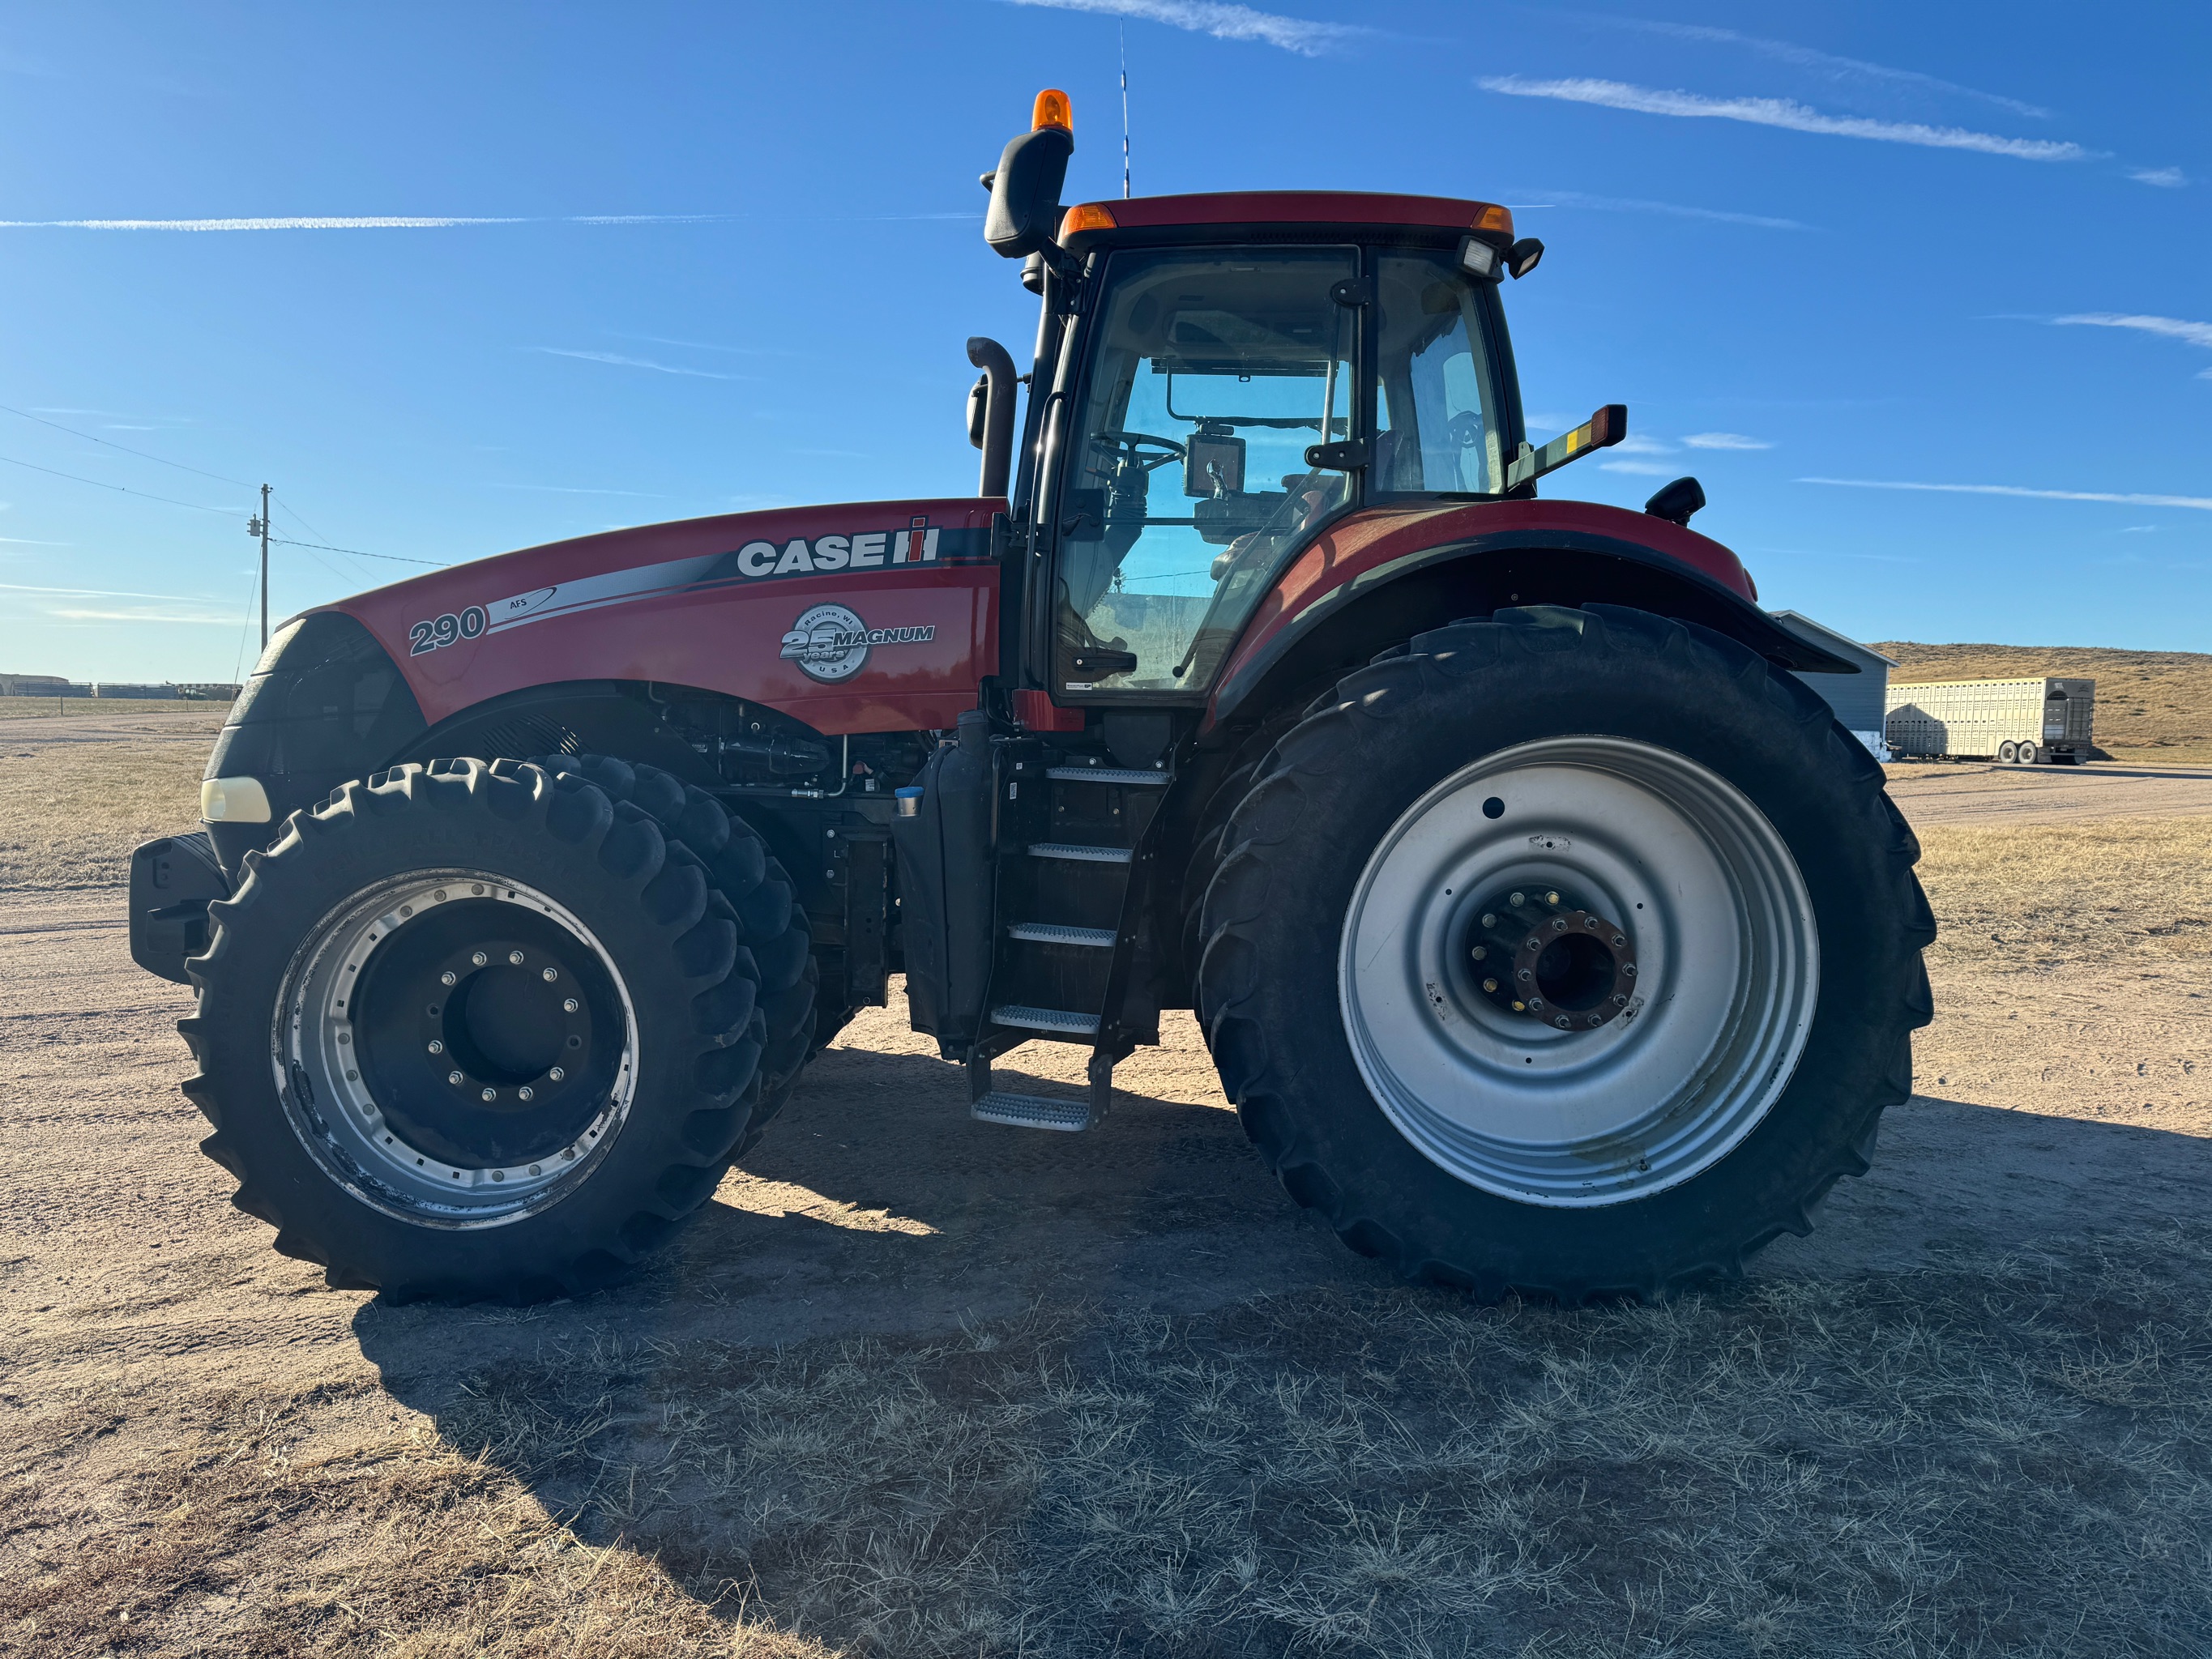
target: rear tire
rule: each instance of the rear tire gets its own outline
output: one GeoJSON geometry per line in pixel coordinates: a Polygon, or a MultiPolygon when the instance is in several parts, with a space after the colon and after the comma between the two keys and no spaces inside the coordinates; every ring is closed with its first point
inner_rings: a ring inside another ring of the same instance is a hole
{"type": "Polygon", "coordinates": [[[1838,1176],[1868,1169],[1881,1109],[1910,1095],[1910,1033],[1933,1012],[1919,954],[1935,927],[1911,870],[1918,846],[1884,793],[1881,769],[1810,691],[1722,635],[1628,610],[1593,605],[1579,611],[1532,608],[1438,630],[1358,673],[1281,739],[1223,836],[1228,853],[1205,898],[1199,1008],[1226,1091],[1252,1138],[1295,1199],[1321,1212],[1348,1244],[1413,1278],[1577,1301],[1604,1293],[1654,1296],[1702,1275],[1740,1271],[1743,1257],[1782,1231],[1807,1231],[1813,1207],[1838,1176]],[[1515,1012],[1479,983],[1500,951],[1519,948],[1479,929],[1517,892],[1538,908],[1557,890],[1556,920],[1587,916],[1623,950],[1587,975],[1567,971],[1540,1018],[1515,1012]]]}
{"type": "Polygon", "coordinates": [[[276,1227],[280,1251],[323,1265],[332,1287],[379,1289],[390,1297],[525,1301],[577,1293],[617,1279],[711,1195],[758,1103],[768,1033],[757,957],[738,945],[739,921],[701,861],[643,811],[586,782],[515,761],[439,760],[347,784],[313,811],[295,813],[270,851],[248,854],[236,896],[210,906],[211,945],[188,965],[200,990],[198,1014],[179,1023],[201,1068],[184,1089],[215,1127],[202,1149],[240,1180],[234,1202],[276,1227]]]}

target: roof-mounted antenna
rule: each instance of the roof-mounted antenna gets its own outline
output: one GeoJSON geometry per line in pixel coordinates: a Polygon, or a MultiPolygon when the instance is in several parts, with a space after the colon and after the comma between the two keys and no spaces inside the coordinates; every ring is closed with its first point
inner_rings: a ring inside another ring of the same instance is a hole
{"type": "Polygon", "coordinates": [[[1124,161],[1123,196],[1125,200],[1131,197],[1130,168],[1129,124],[1126,57],[1126,25],[1117,24],[1117,33],[1119,37],[1121,67],[1120,81],[1124,131],[1123,137],[1123,157],[1124,161]]]}

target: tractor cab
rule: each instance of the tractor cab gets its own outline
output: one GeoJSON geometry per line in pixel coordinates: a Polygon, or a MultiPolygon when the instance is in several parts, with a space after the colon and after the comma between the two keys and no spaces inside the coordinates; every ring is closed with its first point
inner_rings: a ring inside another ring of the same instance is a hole
{"type": "Polygon", "coordinates": [[[1289,561],[1336,520],[1364,507],[1441,500],[1482,501],[1530,494],[1517,386],[1498,292],[1499,277],[1534,268],[1541,245],[1515,240],[1510,210],[1475,201],[1352,192],[1258,192],[1168,197],[1058,207],[1070,136],[1066,98],[1045,93],[1031,133],[1013,142],[995,173],[988,238],[1000,253],[1021,257],[1045,312],[1011,508],[1028,580],[1009,583],[1007,623],[1021,641],[1022,682],[1087,703],[1178,703],[1205,700],[1231,646],[1289,561]]]}

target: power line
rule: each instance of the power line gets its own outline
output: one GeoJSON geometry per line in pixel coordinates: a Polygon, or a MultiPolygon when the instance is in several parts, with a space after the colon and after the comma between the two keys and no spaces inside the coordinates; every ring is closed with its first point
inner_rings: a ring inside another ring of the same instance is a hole
{"type": "Polygon", "coordinates": [[[252,488],[243,481],[216,474],[166,459],[122,444],[78,431],[27,411],[1,404],[0,410],[87,441],[100,444],[143,459],[217,481],[246,488],[252,488]]]}
{"type": "Polygon", "coordinates": [[[450,568],[446,562],[410,558],[337,547],[321,544],[313,544],[272,538],[272,544],[307,548],[352,555],[356,556],[379,559],[439,568],[450,568]]]}
{"type": "Polygon", "coordinates": [[[224,516],[234,516],[235,508],[208,507],[203,504],[185,502],[62,471],[0,454],[0,462],[4,462],[54,476],[147,500],[191,509],[219,514],[224,516]]]}

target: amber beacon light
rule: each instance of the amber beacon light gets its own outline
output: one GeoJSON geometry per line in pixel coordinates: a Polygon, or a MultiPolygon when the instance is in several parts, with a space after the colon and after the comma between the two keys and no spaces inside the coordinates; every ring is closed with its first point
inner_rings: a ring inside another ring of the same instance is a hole
{"type": "Polygon", "coordinates": [[[1052,127],[1072,133],[1072,111],[1068,94],[1062,90],[1048,88],[1037,94],[1033,112],[1032,131],[1052,127]]]}

